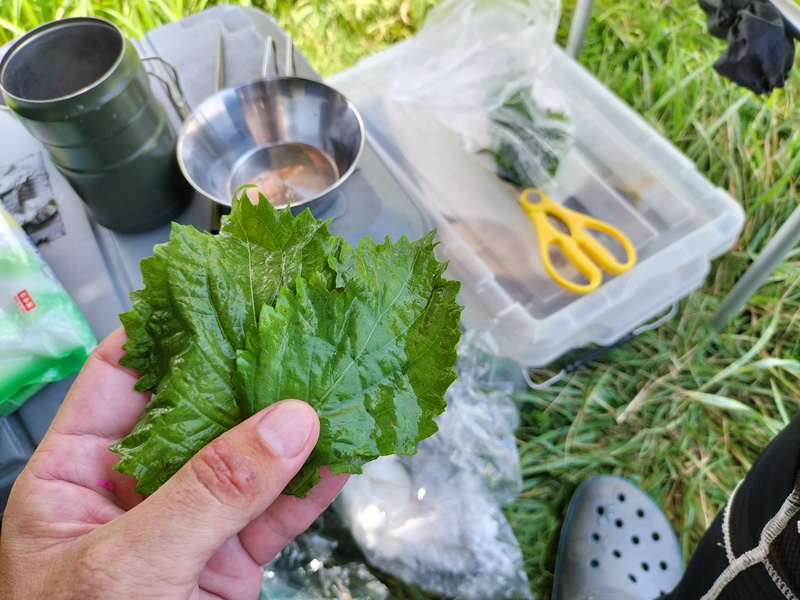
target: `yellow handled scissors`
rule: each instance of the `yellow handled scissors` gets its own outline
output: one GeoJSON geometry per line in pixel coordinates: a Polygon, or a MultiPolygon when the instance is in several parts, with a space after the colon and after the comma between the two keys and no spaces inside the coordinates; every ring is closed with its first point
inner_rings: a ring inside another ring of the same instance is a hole
{"type": "Polygon", "coordinates": [[[603,281],[603,270],[612,274],[620,274],[631,268],[636,263],[636,251],[628,237],[610,224],[564,207],[555,202],[538,190],[530,188],[523,191],[520,196],[520,205],[535,227],[538,235],[540,254],[546,271],[558,284],[575,293],[588,293],[597,288],[603,281]],[[553,265],[550,253],[551,246],[558,248],[564,255],[587,280],[585,284],[577,283],[562,276],[553,265]],[[591,229],[609,235],[620,244],[628,259],[624,263],[617,260],[609,250],[587,231],[591,229]],[[562,231],[553,224],[553,220],[562,223],[567,231],[562,231]]]}

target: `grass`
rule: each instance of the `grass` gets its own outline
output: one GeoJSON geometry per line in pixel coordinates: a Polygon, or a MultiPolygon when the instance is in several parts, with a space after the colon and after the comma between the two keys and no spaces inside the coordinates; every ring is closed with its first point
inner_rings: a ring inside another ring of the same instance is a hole
{"type": "MultiPolygon", "coordinates": [[[[797,253],[793,251],[721,334],[711,332],[707,323],[721,299],[795,207],[800,140],[796,133],[797,74],[784,89],[767,98],[759,98],[719,77],[711,67],[725,44],[707,35],[702,11],[690,0],[666,3],[649,0],[629,0],[624,3],[598,0],[580,61],[699,166],[700,172],[743,204],[747,221],[736,247],[716,262],[704,286],[681,303],[679,316],[657,330],[642,335],[570,380],[541,393],[518,395],[523,423],[518,435],[524,480],[523,496],[507,511],[524,549],[527,570],[540,597],[548,599],[559,528],[572,492],[585,478],[599,472],[620,474],[633,480],[656,499],[674,524],[685,555],[689,557],[700,536],[764,446],[798,410],[797,315],[799,297],[796,285],[798,270],[797,253]]],[[[558,39],[565,41],[571,6],[565,6],[558,39]]]]}
{"type": "Polygon", "coordinates": [[[423,20],[428,10],[438,0],[246,0],[230,2],[225,0],[1,0],[0,5],[0,43],[7,41],[44,22],[64,17],[90,15],[108,19],[115,22],[132,37],[142,37],[146,31],[164,23],[174,21],[213,5],[232,4],[258,7],[271,14],[293,38],[300,50],[320,74],[325,75],[333,73],[353,64],[358,58],[381,49],[414,33],[423,20]]]}
{"type": "MultiPolygon", "coordinates": [[[[703,14],[692,0],[625,0],[597,0],[581,58],[583,64],[699,166],[701,173],[740,202],[746,212],[746,223],[736,247],[715,262],[704,286],[681,302],[679,315],[657,330],[640,336],[574,376],[540,393],[517,393],[522,420],[518,435],[525,489],[507,513],[523,549],[527,571],[538,598],[549,599],[557,538],[567,503],[576,486],[595,473],[615,473],[631,478],[655,498],[671,519],[687,557],[735,485],[765,445],[797,411],[800,394],[797,327],[800,263],[797,251],[792,252],[720,335],[709,330],[708,321],[722,298],[796,206],[800,152],[797,105],[798,74],[794,72],[785,90],[759,98],[719,77],[711,66],[725,45],[707,34],[703,14]]],[[[331,73],[416,31],[434,0],[266,0],[251,3],[267,10],[293,35],[301,50],[323,75],[331,73]]],[[[95,14],[116,20],[134,35],[207,6],[211,1],[155,0],[147,3],[128,0],[67,1],[41,0],[5,0],[0,6],[0,42],[40,22],[74,14],[95,14]]],[[[566,0],[557,40],[564,44],[573,3],[566,0]]],[[[397,583],[395,597],[424,598],[418,591],[397,583]]]]}

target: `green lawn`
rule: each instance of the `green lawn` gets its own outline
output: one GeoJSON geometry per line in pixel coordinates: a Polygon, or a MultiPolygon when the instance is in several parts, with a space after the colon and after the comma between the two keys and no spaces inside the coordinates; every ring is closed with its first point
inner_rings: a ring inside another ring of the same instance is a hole
{"type": "MultiPolygon", "coordinates": [[[[624,3],[598,0],[580,61],[695,162],[708,179],[740,201],[747,215],[742,235],[733,250],[715,262],[704,287],[681,303],[679,315],[666,325],[609,354],[596,368],[544,393],[519,395],[523,421],[519,436],[525,486],[522,498],[508,511],[525,553],[529,574],[543,599],[549,596],[558,530],[570,495],[581,481],[597,472],[617,473],[635,480],[663,506],[677,530],[685,555],[689,555],[708,524],[763,447],[797,411],[799,362],[796,318],[800,296],[795,286],[798,273],[797,252],[792,252],[720,336],[710,330],[707,322],[720,301],[796,205],[800,137],[796,133],[797,72],[785,87],[768,98],[758,97],[722,79],[710,68],[725,44],[706,33],[704,15],[692,0],[665,2],[630,0],[624,3]]],[[[564,43],[572,4],[564,7],[559,39],[564,43]]]]}
{"type": "MultiPolygon", "coordinates": [[[[796,205],[800,151],[796,105],[798,78],[794,72],[786,89],[761,99],[717,76],[711,66],[725,45],[705,32],[704,15],[692,0],[628,0],[624,2],[598,0],[581,58],[583,64],[695,162],[706,177],[740,201],[748,216],[741,238],[732,251],[716,261],[704,286],[681,303],[679,315],[659,329],[642,335],[577,375],[543,392],[517,394],[523,422],[518,435],[525,491],[507,511],[523,549],[527,570],[539,598],[549,598],[558,531],[569,498],[578,484],[594,473],[616,473],[635,480],[663,506],[675,526],[687,555],[761,449],[795,413],[799,397],[796,320],[800,293],[795,285],[800,269],[797,253],[792,252],[720,336],[709,330],[708,320],[718,303],[796,205]]],[[[322,74],[332,73],[416,31],[434,0],[268,0],[254,3],[272,13],[293,36],[301,50],[322,74]]],[[[46,0],[4,0],[0,5],[0,41],[11,38],[39,22],[68,15],[92,13],[115,20],[136,36],[163,21],[175,19],[211,4],[207,1],[155,0],[148,3],[131,0],[66,1],[46,0]]],[[[566,1],[558,40],[564,44],[573,3],[566,1]]],[[[396,586],[396,597],[420,597],[406,586],[396,586]]]]}

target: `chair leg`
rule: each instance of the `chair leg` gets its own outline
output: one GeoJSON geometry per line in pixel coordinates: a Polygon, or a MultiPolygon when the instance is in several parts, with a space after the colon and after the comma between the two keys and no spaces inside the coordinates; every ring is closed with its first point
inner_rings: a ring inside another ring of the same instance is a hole
{"type": "Polygon", "coordinates": [[[577,59],[580,54],[590,19],[593,6],[595,0],[577,0],[577,2],[570,29],[567,47],[567,51],[570,56],[577,59]]]}
{"type": "Polygon", "coordinates": [[[786,255],[800,240],[800,207],[799,205],[767,244],[760,254],[723,300],[711,320],[712,326],[718,331],[722,330],[730,319],[755,292],[786,255]]]}

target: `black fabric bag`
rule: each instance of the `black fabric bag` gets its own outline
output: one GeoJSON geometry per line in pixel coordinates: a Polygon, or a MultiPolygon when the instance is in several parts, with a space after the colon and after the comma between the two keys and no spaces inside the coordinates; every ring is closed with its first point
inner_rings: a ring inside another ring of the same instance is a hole
{"type": "Polygon", "coordinates": [[[790,72],[794,59],[794,39],[798,33],[772,4],[765,0],[699,0],[699,4],[706,13],[709,32],[716,37],[727,40],[728,48],[713,66],[719,73],[730,80],[759,94],[769,94],[774,88],[783,86],[790,72]]]}

